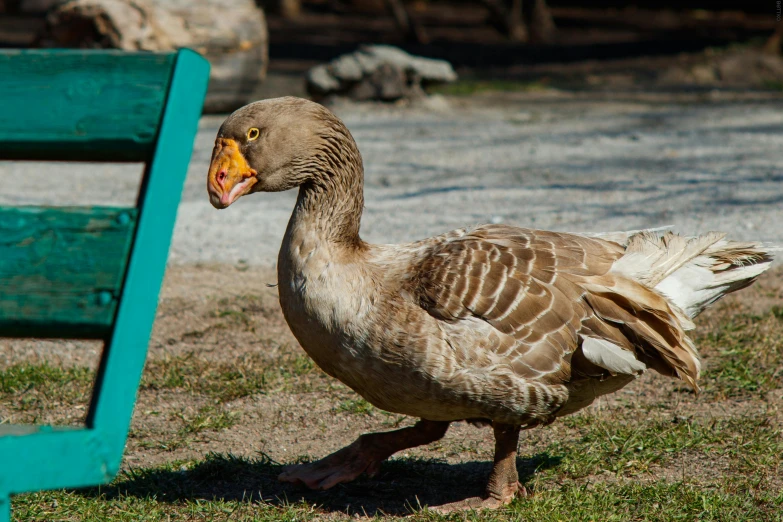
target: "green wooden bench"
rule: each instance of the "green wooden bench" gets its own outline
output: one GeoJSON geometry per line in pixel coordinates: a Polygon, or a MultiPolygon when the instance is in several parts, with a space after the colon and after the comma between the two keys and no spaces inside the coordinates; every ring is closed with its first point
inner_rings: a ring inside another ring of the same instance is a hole
{"type": "MultiPolygon", "coordinates": [[[[85,426],[0,425],[0,521],[10,520],[10,495],[23,492],[94,485],[109,482],[118,472],[146,355],[177,210],[206,91],[209,64],[189,49],[165,54],[58,50],[40,51],[0,50],[0,160],[145,162],[145,168],[135,208],[92,207],[0,207],[0,337],[97,339],[105,341],[85,426]]],[[[97,177],[102,175],[100,163],[90,167],[97,177]]],[[[24,183],[24,179],[3,179],[3,183],[24,183]]]]}

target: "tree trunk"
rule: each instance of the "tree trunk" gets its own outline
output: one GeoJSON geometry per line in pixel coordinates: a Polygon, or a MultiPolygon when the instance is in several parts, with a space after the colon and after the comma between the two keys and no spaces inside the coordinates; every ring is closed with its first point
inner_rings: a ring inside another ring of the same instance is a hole
{"type": "Polygon", "coordinates": [[[528,40],[528,34],[524,22],[522,12],[522,0],[512,0],[510,8],[508,7],[503,0],[481,0],[490,12],[490,22],[498,28],[502,32],[507,35],[510,40],[518,42],[524,42],[528,40]]]}
{"type": "Polygon", "coordinates": [[[386,0],[390,11],[395,19],[396,24],[407,40],[424,44],[429,43],[429,38],[422,26],[412,17],[406,8],[402,0],[386,0]]]}
{"type": "Polygon", "coordinates": [[[543,43],[550,42],[554,38],[555,30],[555,26],[551,12],[546,4],[546,0],[532,0],[533,5],[530,14],[526,17],[529,22],[529,28],[530,38],[532,42],[543,43]]]}

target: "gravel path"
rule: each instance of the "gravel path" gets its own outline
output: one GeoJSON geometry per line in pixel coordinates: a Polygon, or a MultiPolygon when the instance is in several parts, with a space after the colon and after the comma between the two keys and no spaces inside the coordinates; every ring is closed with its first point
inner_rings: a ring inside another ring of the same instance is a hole
{"type": "MultiPolygon", "coordinates": [[[[366,165],[366,209],[361,232],[371,242],[399,242],[424,237],[468,224],[498,222],[560,230],[592,232],[673,225],[684,233],[712,230],[726,230],[733,238],[783,242],[783,98],[699,101],[692,97],[638,96],[621,101],[597,100],[596,96],[546,93],[474,98],[449,102],[438,100],[427,108],[380,107],[375,105],[347,105],[336,108],[359,143],[366,165]]],[[[175,232],[171,262],[239,262],[272,266],[295,198],[295,192],[253,195],[242,199],[225,211],[214,210],[206,200],[205,177],[215,134],[223,117],[202,118],[175,232]]],[[[140,168],[134,165],[101,165],[107,175],[96,175],[95,166],[0,162],[0,179],[17,181],[3,184],[0,204],[127,204],[133,201],[140,168]]]]}

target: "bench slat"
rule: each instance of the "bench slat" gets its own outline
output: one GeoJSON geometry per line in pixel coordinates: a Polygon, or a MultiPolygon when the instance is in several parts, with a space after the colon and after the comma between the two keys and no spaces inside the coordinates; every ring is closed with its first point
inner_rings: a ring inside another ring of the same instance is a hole
{"type": "Polygon", "coordinates": [[[75,207],[69,208],[28,207],[0,207],[0,336],[19,337],[105,338],[111,330],[137,218],[137,209],[131,208],[75,207]]]}
{"type": "Polygon", "coordinates": [[[151,158],[176,53],[162,54],[72,50],[30,51],[9,50],[0,52],[0,98],[3,107],[0,111],[0,159],[110,161],[145,161],[151,158]]]}

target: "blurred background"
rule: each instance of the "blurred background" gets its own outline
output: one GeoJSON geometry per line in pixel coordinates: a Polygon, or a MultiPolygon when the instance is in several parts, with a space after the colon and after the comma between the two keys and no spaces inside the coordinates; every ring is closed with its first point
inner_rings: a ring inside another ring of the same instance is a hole
{"type": "MultiPolygon", "coordinates": [[[[361,235],[370,242],[403,242],[471,224],[491,222],[577,232],[635,229],[673,225],[684,235],[722,229],[735,238],[783,242],[783,173],[780,168],[783,145],[783,65],[780,16],[776,2],[563,0],[0,0],[0,45],[7,47],[60,47],[163,51],[189,46],[206,56],[212,64],[210,86],[179,211],[170,260],[178,263],[207,262],[273,265],[296,196],[293,192],[244,198],[227,211],[215,212],[205,196],[204,181],[216,132],[227,113],[251,101],[283,95],[307,96],[328,105],[347,123],[364,157],[366,203],[361,235]]],[[[68,183],[49,184],[53,167],[24,163],[0,164],[0,175],[19,176],[48,188],[39,192],[8,184],[0,194],[0,201],[36,204],[123,204],[134,201],[141,167],[111,166],[113,176],[95,178],[86,166],[57,164],[57,175],[68,183]]]]}
{"type": "MultiPolygon", "coordinates": [[[[590,232],[674,225],[685,235],[719,229],[738,237],[783,242],[783,229],[772,224],[783,219],[780,151],[783,146],[783,63],[779,6],[774,2],[609,0],[135,0],[0,0],[0,45],[7,47],[60,47],[163,51],[189,46],[207,57],[212,64],[209,90],[179,213],[170,259],[175,262],[239,262],[273,266],[295,193],[244,198],[231,211],[216,212],[205,198],[204,181],[214,137],[226,113],[257,99],[286,95],[307,96],[329,105],[349,126],[364,156],[367,205],[361,232],[369,242],[411,241],[472,223],[501,222],[538,228],[590,232]]],[[[115,165],[114,176],[98,180],[84,167],[58,164],[60,178],[72,170],[68,183],[48,186],[51,169],[20,163],[0,165],[0,174],[11,171],[47,185],[46,192],[5,187],[0,202],[78,204],[88,200],[118,205],[135,198],[139,170],[115,165]]]]}
{"type": "MultiPolygon", "coordinates": [[[[749,2],[718,0],[653,1],[649,0],[277,0],[0,0],[0,47],[63,47],[165,50],[188,45],[210,58],[213,68],[207,112],[227,112],[253,99],[284,94],[324,96],[335,90],[362,99],[398,99],[410,94],[403,88],[377,86],[394,79],[375,77],[373,89],[348,94],[358,80],[348,72],[348,87],[344,78],[335,81],[311,79],[309,88],[305,79],[312,68],[354,51],[363,44],[387,44],[416,55],[448,61],[460,78],[448,88],[436,86],[454,77],[404,78],[400,81],[449,94],[548,88],[573,89],[753,89],[780,90],[783,86],[779,5],[773,1],[749,2]]],[[[379,76],[394,77],[388,70],[379,76]]]]}

